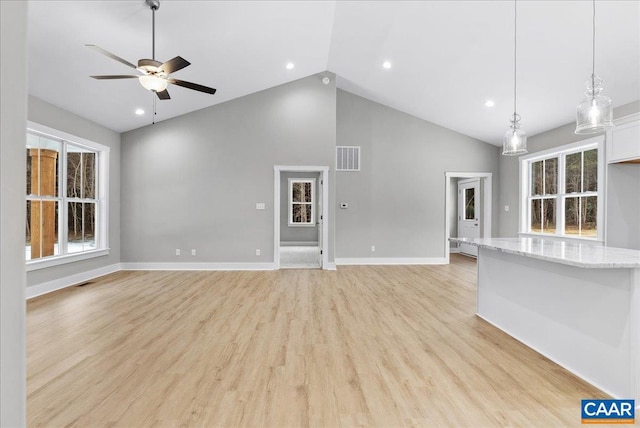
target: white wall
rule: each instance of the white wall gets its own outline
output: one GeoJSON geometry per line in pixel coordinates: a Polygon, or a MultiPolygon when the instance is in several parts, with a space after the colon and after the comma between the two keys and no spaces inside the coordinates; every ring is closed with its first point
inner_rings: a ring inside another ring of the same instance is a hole
{"type": "MultiPolygon", "coordinates": [[[[123,134],[122,139],[122,262],[268,263],[274,262],[274,165],[309,165],[330,167],[329,212],[333,216],[334,197],[333,180],[335,142],[336,100],[335,78],[328,86],[321,83],[324,73],[305,78],[123,134]],[[259,201],[266,204],[266,210],[256,210],[255,206],[259,201]],[[183,249],[181,257],[175,255],[175,249],[183,249]],[[261,256],[254,255],[256,248],[261,250],[261,256]],[[197,255],[192,257],[190,249],[196,249],[197,255]]],[[[329,262],[333,262],[333,226],[330,222],[328,249],[329,262]]]]}
{"type": "Polygon", "coordinates": [[[19,1],[0,1],[0,195],[0,404],[0,427],[18,427],[26,425],[26,321],[24,254],[26,170],[25,132],[27,112],[27,3],[19,1]]]}
{"type": "Polygon", "coordinates": [[[76,262],[28,272],[27,277],[27,286],[31,287],[49,281],[53,281],[73,275],[118,264],[120,260],[120,134],[32,96],[28,97],[28,120],[110,147],[109,176],[109,241],[110,251],[109,255],[76,262]]]}
{"type": "MultiPolygon", "coordinates": [[[[450,196],[445,194],[445,172],[493,172],[494,189],[492,194],[497,195],[499,148],[341,90],[339,90],[337,108],[337,144],[361,146],[361,170],[357,172],[337,172],[336,203],[348,202],[348,209],[338,209],[336,213],[336,253],[338,258],[445,258],[445,200],[450,196]],[[376,246],[375,253],[370,251],[371,244],[376,246]]],[[[497,227],[497,216],[494,216],[493,227],[497,227]]]]}

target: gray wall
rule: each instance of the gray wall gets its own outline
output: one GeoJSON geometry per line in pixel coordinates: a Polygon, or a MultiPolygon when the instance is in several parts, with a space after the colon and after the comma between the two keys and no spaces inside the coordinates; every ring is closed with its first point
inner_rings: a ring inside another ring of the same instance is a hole
{"type": "MultiPolygon", "coordinates": [[[[500,156],[500,163],[500,222],[499,237],[517,237],[519,226],[519,157],[500,156]],[[510,205],[510,211],[506,213],[503,209],[505,205],[510,205]]],[[[574,134],[575,123],[571,123],[561,127],[530,137],[527,142],[529,154],[575,142],[589,138],[589,136],[574,134]]],[[[640,100],[614,109],[614,118],[622,117],[640,111],[640,100]]]]}
{"type": "MultiPolygon", "coordinates": [[[[317,182],[320,178],[320,174],[316,173],[302,172],[282,172],[281,177],[281,194],[280,199],[281,203],[280,214],[280,240],[282,244],[294,242],[318,242],[318,230],[317,226],[289,226],[288,221],[288,178],[301,178],[316,179],[315,195],[316,199],[321,196],[318,192],[319,187],[317,182]]],[[[315,203],[316,215],[317,213],[318,205],[315,203]]]]}
{"type": "Polygon", "coordinates": [[[27,2],[0,1],[0,201],[0,408],[0,427],[18,427],[26,425],[26,322],[24,255],[26,154],[25,147],[26,139],[25,132],[27,112],[27,2]]]}
{"type": "MultiPolygon", "coordinates": [[[[493,195],[498,195],[499,148],[483,142],[343,91],[339,90],[337,100],[337,144],[361,146],[361,172],[337,172],[336,203],[347,202],[350,208],[336,210],[336,255],[341,258],[440,258],[445,256],[445,187],[445,172],[493,172],[493,195]],[[370,251],[370,245],[376,245],[376,253],[370,251]]],[[[493,228],[497,227],[497,216],[494,216],[493,228]]]]}
{"type": "Polygon", "coordinates": [[[28,272],[27,277],[27,286],[35,285],[40,283],[115,264],[120,263],[120,134],[32,96],[28,97],[28,120],[110,147],[109,190],[109,241],[110,251],[109,255],[28,272]]]}
{"type": "MultiPolygon", "coordinates": [[[[123,134],[122,141],[122,254],[122,262],[209,262],[272,263],[274,258],[274,165],[309,165],[330,167],[329,212],[333,216],[334,186],[336,99],[335,79],[332,74],[329,86],[321,84],[323,74],[315,75],[123,134]],[[256,202],[264,202],[267,208],[262,212],[255,209],[256,202]],[[181,256],[174,255],[177,248],[184,250],[181,256]],[[191,249],[197,249],[197,256],[191,256],[191,249]],[[261,256],[255,256],[255,249],[261,249],[261,256]]],[[[333,261],[333,225],[329,229],[328,258],[333,261]]]]}

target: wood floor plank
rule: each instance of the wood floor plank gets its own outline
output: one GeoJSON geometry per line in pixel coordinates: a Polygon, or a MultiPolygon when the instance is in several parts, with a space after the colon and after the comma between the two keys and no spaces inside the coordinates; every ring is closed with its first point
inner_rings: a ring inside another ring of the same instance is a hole
{"type": "Polygon", "coordinates": [[[274,272],[119,272],[93,281],[86,286],[70,288],[28,301],[27,359],[28,425],[32,427],[65,426],[90,427],[231,427],[472,426],[580,426],[580,399],[607,396],[474,315],[476,266],[473,259],[453,255],[451,266],[345,266],[334,272],[315,270],[286,270],[274,272]]]}

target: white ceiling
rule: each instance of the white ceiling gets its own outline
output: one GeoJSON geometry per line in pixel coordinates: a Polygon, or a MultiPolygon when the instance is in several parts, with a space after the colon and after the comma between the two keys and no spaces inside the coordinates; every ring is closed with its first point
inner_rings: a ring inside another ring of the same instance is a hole
{"type": "MultiPolygon", "coordinates": [[[[499,145],[513,111],[513,2],[504,0],[480,1],[201,1],[163,0],[156,16],[156,58],[165,61],[179,54],[193,64],[172,76],[219,89],[213,96],[170,85],[171,100],[157,102],[157,121],[170,118],[327,70],[337,74],[337,87],[487,142],[499,145]],[[386,71],[381,65],[384,60],[392,61],[393,67],[386,71]],[[495,108],[484,107],[485,99],[495,100],[495,108]],[[293,70],[284,69],[287,62],[296,63],[293,70]]],[[[93,43],[131,62],[151,56],[151,13],[143,0],[121,1],[29,1],[29,94],[120,132],[150,124],[154,96],[143,89],[135,79],[99,81],[87,77],[96,74],[129,74],[132,70],[84,46],[93,43]],[[148,111],[143,117],[133,114],[139,106],[148,111]]],[[[575,120],[575,106],[583,98],[584,82],[591,74],[591,1],[573,0],[566,1],[520,0],[518,4],[518,112],[522,117],[522,126],[531,136],[575,120]]],[[[612,98],[615,107],[640,99],[640,0],[597,1],[596,73],[604,79],[604,93],[612,98]]]]}

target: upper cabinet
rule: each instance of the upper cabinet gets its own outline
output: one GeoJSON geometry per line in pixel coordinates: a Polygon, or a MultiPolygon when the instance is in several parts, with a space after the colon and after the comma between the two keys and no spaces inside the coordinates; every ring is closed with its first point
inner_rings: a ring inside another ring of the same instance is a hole
{"type": "Polygon", "coordinates": [[[607,162],[612,163],[628,162],[629,163],[640,163],[640,120],[636,119],[633,121],[617,125],[611,130],[607,132],[606,140],[607,162]]]}

